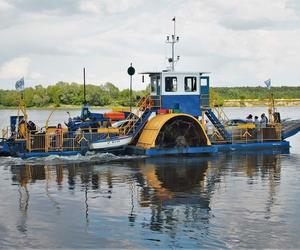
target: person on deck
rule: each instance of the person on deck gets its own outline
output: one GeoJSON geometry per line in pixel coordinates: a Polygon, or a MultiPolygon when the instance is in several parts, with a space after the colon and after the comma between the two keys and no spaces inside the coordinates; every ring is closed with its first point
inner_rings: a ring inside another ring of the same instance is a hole
{"type": "Polygon", "coordinates": [[[253,118],[252,114],[249,114],[246,118],[246,122],[248,123],[252,123],[253,122],[253,118]]]}
{"type": "Polygon", "coordinates": [[[256,129],[259,129],[260,127],[260,122],[258,116],[255,116],[254,119],[254,121],[256,129]]]}
{"type": "Polygon", "coordinates": [[[261,115],[261,117],[260,124],[261,128],[266,128],[267,126],[268,120],[264,113],[261,115]]]}
{"type": "Polygon", "coordinates": [[[262,137],[261,125],[259,119],[259,117],[257,116],[254,117],[254,121],[256,132],[255,130],[256,138],[258,141],[261,141],[262,137]]]}
{"type": "Polygon", "coordinates": [[[108,128],[112,126],[112,123],[110,117],[107,121],[106,126],[106,128],[108,128]]]}
{"type": "Polygon", "coordinates": [[[57,149],[61,149],[62,147],[63,132],[62,125],[59,123],[57,126],[56,131],[55,129],[56,139],[56,147],[57,149]]]}

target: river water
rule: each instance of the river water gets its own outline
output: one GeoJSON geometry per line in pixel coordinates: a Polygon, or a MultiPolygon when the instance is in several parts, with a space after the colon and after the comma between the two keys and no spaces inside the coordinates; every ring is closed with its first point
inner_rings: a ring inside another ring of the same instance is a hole
{"type": "MultiPolygon", "coordinates": [[[[0,248],[286,248],[300,248],[300,215],[300,133],[290,139],[291,147],[290,152],[267,151],[223,153],[208,157],[175,157],[153,158],[130,156],[119,157],[109,154],[101,154],[71,157],[50,157],[42,159],[26,159],[0,158],[0,248]]],[[[249,114],[258,115],[267,111],[263,108],[226,108],[226,112],[230,118],[243,118],[249,114]]],[[[300,119],[300,108],[278,108],[283,118],[300,119]]],[[[51,111],[30,111],[30,118],[42,126],[51,111]]],[[[8,122],[8,116],[16,111],[4,110],[0,112],[0,126],[5,127],[8,122]]],[[[68,118],[66,111],[57,111],[53,116],[53,125],[68,118]]],[[[71,111],[71,115],[75,115],[79,111],[71,111]]]]}

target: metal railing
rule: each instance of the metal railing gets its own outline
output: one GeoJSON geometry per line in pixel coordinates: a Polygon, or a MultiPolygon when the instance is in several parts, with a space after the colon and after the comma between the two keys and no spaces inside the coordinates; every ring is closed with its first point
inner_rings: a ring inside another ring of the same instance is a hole
{"type": "Polygon", "coordinates": [[[228,131],[231,135],[230,140],[224,140],[217,130],[213,130],[211,134],[209,135],[211,142],[215,144],[224,143],[259,143],[263,142],[280,141],[282,140],[282,132],[280,124],[275,125],[277,126],[262,128],[239,128],[235,127],[228,131]]]}
{"type": "Polygon", "coordinates": [[[141,99],[137,105],[136,110],[134,113],[130,113],[128,117],[127,116],[126,121],[123,126],[121,126],[119,130],[121,135],[128,135],[134,128],[137,123],[141,118],[143,114],[147,109],[156,108],[160,108],[161,103],[160,98],[159,96],[146,96],[142,98],[141,99]]]}
{"type": "Polygon", "coordinates": [[[82,138],[77,135],[68,133],[58,134],[54,134],[50,133],[52,134],[28,134],[26,140],[26,145],[27,151],[31,152],[34,151],[44,152],[55,151],[75,151],[80,149],[80,139],[82,138]]]}
{"type": "Polygon", "coordinates": [[[229,119],[221,106],[213,106],[213,110],[217,115],[217,117],[221,123],[226,125],[226,124],[229,120],[229,119]]]}
{"type": "Polygon", "coordinates": [[[28,134],[26,140],[26,147],[27,151],[31,152],[33,151],[38,152],[61,151],[76,151],[82,148],[81,147],[83,142],[87,145],[98,140],[102,140],[106,139],[108,140],[112,137],[117,135],[115,134],[91,132],[87,132],[73,133],[67,132],[62,134],[49,133],[39,134],[28,134]]]}

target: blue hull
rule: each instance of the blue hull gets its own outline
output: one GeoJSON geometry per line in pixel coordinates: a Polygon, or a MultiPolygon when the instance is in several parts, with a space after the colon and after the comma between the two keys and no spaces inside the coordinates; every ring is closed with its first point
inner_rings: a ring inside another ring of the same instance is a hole
{"type": "MultiPolygon", "coordinates": [[[[282,149],[289,149],[290,145],[288,141],[281,141],[279,142],[271,142],[236,144],[221,144],[209,146],[201,147],[171,148],[173,149],[158,149],[154,148],[150,149],[144,149],[133,146],[129,146],[126,148],[110,150],[111,153],[124,154],[122,153],[130,154],[134,154],[151,156],[172,155],[181,155],[185,154],[189,155],[210,154],[214,154],[218,152],[243,151],[251,151],[267,149],[271,150],[282,149]]],[[[59,156],[72,156],[84,153],[81,151],[52,151],[50,152],[26,152],[17,154],[17,156],[22,158],[45,157],[54,155],[59,156]]],[[[7,151],[0,151],[0,156],[7,156],[9,155],[7,151]]],[[[106,152],[105,150],[100,152],[106,152]]]]}
{"type": "Polygon", "coordinates": [[[239,144],[223,144],[201,147],[188,147],[184,148],[164,149],[144,149],[133,146],[128,147],[126,151],[130,154],[135,154],[151,156],[172,155],[177,155],[186,154],[190,155],[205,154],[214,154],[218,152],[242,151],[252,151],[269,149],[270,150],[285,149],[285,152],[288,152],[290,145],[288,141],[281,141],[279,142],[270,142],[239,144]]]}
{"type": "Polygon", "coordinates": [[[284,148],[288,148],[290,147],[290,143],[287,141],[277,141],[275,142],[271,142],[251,143],[245,143],[237,144],[239,143],[231,144],[225,144],[213,145],[213,147],[218,148],[216,149],[220,152],[232,151],[245,150],[253,151],[251,150],[269,149],[284,148]]]}
{"type": "Polygon", "coordinates": [[[72,156],[77,155],[82,153],[79,151],[54,151],[52,152],[30,152],[22,153],[18,154],[18,157],[20,157],[24,159],[28,158],[39,157],[57,156],[72,156]]]}

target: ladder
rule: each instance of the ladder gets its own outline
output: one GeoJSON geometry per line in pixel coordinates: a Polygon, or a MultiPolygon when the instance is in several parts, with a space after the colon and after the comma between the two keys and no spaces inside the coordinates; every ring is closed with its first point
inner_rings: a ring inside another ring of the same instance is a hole
{"type": "Polygon", "coordinates": [[[125,135],[132,134],[134,138],[141,130],[144,126],[150,116],[152,112],[151,107],[152,109],[152,100],[150,96],[146,96],[141,99],[138,103],[136,108],[136,112],[133,112],[129,114],[125,121],[121,126],[119,129],[119,134],[121,135],[125,135]]]}
{"type": "Polygon", "coordinates": [[[219,133],[224,140],[229,141],[231,140],[231,134],[226,130],[224,126],[217,117],[211,109],[207,109],[205,112],[205,113],[208,118],[212,123],[219,133]]]}
{"type": "Polygon", "coordinates": [[[226,124],[227,121],[228,123],[229,119],[221,106],[215,106],[212,108],[213,110],[217,115],[217,117],[219,120],[223,125],[226,124]]]}

